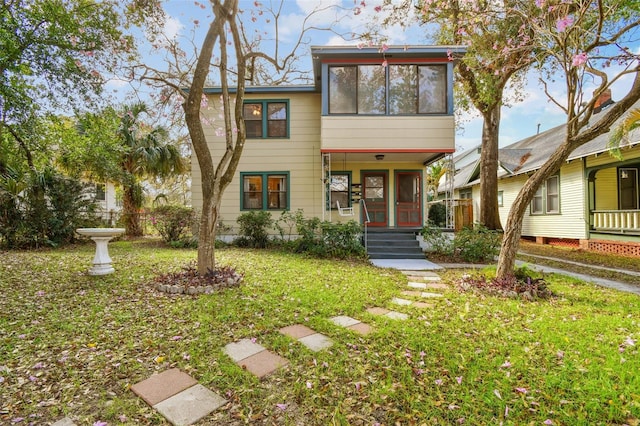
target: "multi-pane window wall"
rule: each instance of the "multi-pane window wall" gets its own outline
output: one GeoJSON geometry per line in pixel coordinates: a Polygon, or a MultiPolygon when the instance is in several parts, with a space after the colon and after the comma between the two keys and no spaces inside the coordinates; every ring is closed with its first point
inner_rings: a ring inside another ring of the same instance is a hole
{"type": "Polygon", "coordinates": [[[432,65],[398,64],[384,67],[380,65],[363,65],[329,66],[329,114],[393,115],[440,114],[447,114],[447,66],[442,64],[432,65]]]}

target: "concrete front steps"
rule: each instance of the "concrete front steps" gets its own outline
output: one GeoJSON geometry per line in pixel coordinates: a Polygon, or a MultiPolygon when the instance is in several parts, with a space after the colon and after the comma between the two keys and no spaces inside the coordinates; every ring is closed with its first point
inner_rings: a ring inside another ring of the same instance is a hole
{"type": "Polygon", "coordinates": [[[367,252],[370,259],[425,259],[425,256],[416,238],[417,233],[421,228],[381,228],[369,227],[367,231],[367,252]]]}

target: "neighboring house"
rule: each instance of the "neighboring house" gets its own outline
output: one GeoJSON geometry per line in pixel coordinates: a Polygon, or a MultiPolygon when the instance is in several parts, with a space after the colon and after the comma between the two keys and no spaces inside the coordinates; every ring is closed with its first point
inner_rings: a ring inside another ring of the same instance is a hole
{"type": "MultiPolygon", "coordinates": [[[[634,133],[622,147],[622,159],[615,158],[609,151],[609,134],[605,134],[576,149],[569,157],[558,173],[552,176],[540,187],[523,219],[522,237],[544,243],[568,245],[590,250],[640,256],[640,134],[634,133]]],[[[544,163],[563,140],[566,126],[562,125],[515,143],[499,150],[499,168],[498,199],[501,222],[505,226],[511,204],[527,178],[544,163]]],[[[480,200],[479,159],[474,163],[469,163],[459,169],[455,177],[454,198],[472,198],[474,206],[474,221],[478,221],[477,213],[480,200]]],[[[591,120],[598,120],[597,113],[591,120]]]]}
{"type": "MultiPolygon", "coordinates": [[[[244,102],[244,115],[248,137],[235,177],[224,194],[220,212],[225,224],[232,222],[243,212],[269,210],[276,219],[281,212],[302,209],[305,216],[335,221],[355,220],[364,223],[363,204],[368,212],[369,226],[417,228],[425,224],[426,204],[424,177],[426,165],[454,151],[455,128],[453,110],[453,50],[457,54],[464,53],[465,48],[454,46],[403,46],[386,49],[346,47],[312,47],[314,86],[247,87],[244,102]]],[[[214,160],[219,158],[225,145],[221,130],[214,121],[205,131],[214,160]]],[[[196,210],[202,207],[202,191],[198,161],[192,157],[193,205],[196,210]]],[[[205,89],[213,119],[219,121],[221,88],[205,89]]]]}
{"type": "Polygon", "coordinates": [[[91,183],[94,189],[93,193],[94,199],[96,202],[98,209],[97,213],[104,221],[111,225],[115,225],[122,207],[118,203],[116,197],[116,191],[113,182],[107,182],[103,183],[91,183]]]}

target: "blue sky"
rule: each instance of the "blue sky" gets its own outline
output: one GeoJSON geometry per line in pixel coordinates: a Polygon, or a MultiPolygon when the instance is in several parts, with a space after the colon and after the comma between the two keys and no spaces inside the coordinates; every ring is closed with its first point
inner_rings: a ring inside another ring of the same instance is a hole
{"type": "MultiPolygon", "coordinates": [[[[358,13],[354,13],[354,8],[359,6],[360,0],[286,0],[280,20],[281,25],[279,35],[280,39],[285,47],[296,40],[300,32],[301,23],[312,11],[320,9],[313,17],[313,25],[325,28],[332,24],[337,32],[347,36],[364,32],[368,24],[375,21],[377,13],[373,10],[383,0],[368,0],[365,7],[360,7],[358,13]],[[328,6],[343,7],[342,11],[336,12],[336,8],[322,10],[328,6]]],[[[565,122],[565,117],[562,111],[549,101],[538,82],[538,77],[531,72],[520,101],[513,102],[508,106],[503,107],[500,131],[500,145],[505,146],[524,138],[535,134],[538,130],[543,131],[565,122]]],[[[165,9],[170,17],[163,31],[169,37],[177,36],[187,39],[194,33],[195,45],[199,44],[198,35],[203,33],[211,19],[211,9],[207,0],[166,0],[165,9]]],[[[456,135],[456,146],[460,151],[479,144],[482,130],[482,121],[477,114],[465,113],[459,116],[459,129],[456,135]]],[[[388,44],[400,45],[427,44],[423,28],[403,29],[399,25],[385,29],[385,34],[389,40],[388,44]]],[[[310,45],[356,45],[358,41],[345,39],[336,34],[325,31],[315,31],[309,34],[310,45]]],[[[265,16],[257,16],[254,24],[250,15],[245,11],[246,20],[242,21],[253,30],[262,31],[264,37],[270,36],[265,21],[265,16]]],[[[627,91],[631,82],[631,78],[625,78],[613,88],[613,100],[618,99],[627,91]]],[[[304,56],[301,66],[311,69],[311,60],[308,47],[302,46],[299,53],[304,56]]],[[[552,93],[559,99],[564,98],[563,85],[558,83],[550,87],[552,93]]],[[[252,9],[254,1],[241,0],[241,8],[252,9]]],[[[265,4],[274,3],[279,5],[279,0],[260,0],[265,4]]],[[[515,92],[509,90],[507,95],[513,97],[515,92]]]]}

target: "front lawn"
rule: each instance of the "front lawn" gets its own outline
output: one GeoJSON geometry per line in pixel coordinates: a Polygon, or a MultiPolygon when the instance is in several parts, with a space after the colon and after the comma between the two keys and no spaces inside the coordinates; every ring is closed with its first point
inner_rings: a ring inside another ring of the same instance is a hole
{"type": "MultiPolygon", "coordinates": [[[[234,266],[245,275],[243,285],[214,294],[195,296],[172,296],[154,291],[150,283],[156,273],[178,270],[196,257],[196,251],[167,249],[147,241],[122,241],[109,244],[116,273],[101,278],[86,275],[93,255],[93,243],[52,251],[0,252],[0,424],[44,424],[69,415],[78,424],[166,424],[164,419],[130,391],[129,386],[167,369],[176,366],[231,402],[203,420],[201,424],[353,425],[468,424],[637,425],[640,414],[640,298],[566,278],[546,277],[557,297],[550,301],[528,302],[449,291],[429,309],[393,305],[390,300],[406,290],[407,278],[397,271],[377,269],[365,263],[304,258],[294,254],[263,250],[220,249],[216,254],[220,264],[234,266]],[[261,382],[221,352],[225,344],[249,337],[288,360],[289,364],[261,382]],[[334,347],[315,354],[277,330],[292,324],[303,324],[334,339],[334,347]],[[334,324],[328,318],[338,315],[352,316],[374,327],[373,333],[364,337],[334,324]],[[407,313],[410,319],[401,321],[369,314],[365,308],[378,306],[407,313]]],[[[453,280],[460,272],[442,273],[443,280],[453,280]]]]}

